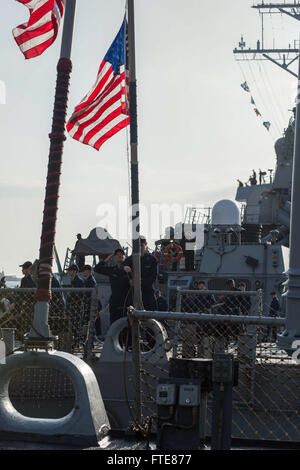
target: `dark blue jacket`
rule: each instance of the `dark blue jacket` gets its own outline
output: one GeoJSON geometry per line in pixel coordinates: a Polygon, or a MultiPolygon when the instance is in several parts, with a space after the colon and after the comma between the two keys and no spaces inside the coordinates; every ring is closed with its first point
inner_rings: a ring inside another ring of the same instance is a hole
{"type": "Polygon", "coordinates": [[[84,282],[77,274],[74,279],[71,280],[71,284],[72,288],[83,288],[85,287],[84,282]]]}
{"type": "MultiPolygon", "coordinates": [[[[153,284],[156,280],[157,276],[157,262],[156,258],[152,255],[150,253],[146,252],[144,256],[141,256],[141,286],[142,292],[151,292],[153,289],[153,284]]],[[[132,256],[130,256],[124,261],[123,266],[129,266],[133,270],[133,265],[132,256]]]]}
{"type": "Polygon", "coordinates": [[[213,296],[209,294],[206,295],[196,294],[195,295],[189,296],[184,299],[183,300],[182,304],[182,308],[184,312],[193,313],[201,313],[210,309],[211,307],[215,302],[215,300],[213,296]]]}
{"type": "Polygon", "coordinates": [[[92,288],[95,287],[96,283],[96,281],[93,275],[91,275],[86,279],[84,279],[84,287],[88,288],[92,288]]]}
{"type": "Polygon", "coordinates": [[[111,288],[111,295],[109,303],[111,307],[121,307],[130,305],[132,302],[130,290],[129,277],[124,270],[122,264],[119,269],[118,265],[112,266],[107,266],[105,262],[102,261],[95,266],[94,271],[98,273],[109,277],[110,284],[111,288]]]}
{"type": "Polygon", "coordinates": [[[280,308],[280,303],[278,298],[276,297],[275,296],[272,300],[270,305],[269,316],[274,317],[276,317],[280,308]]]}
{"type": "Polygon", "coordinates": [[[157,299],[156,297],[157,305],[157,310],[160,311],[164,312],[168,311],[168,305],[167,301],[164,297],[160,296],[157,299]]]}
{"type": "MultiPolygon", "coordinates": [[[[142,299],[145,310],[157,310],[157,303],[155,298],[154,293],[153,285],[156,280],[157,276],[157,262],[156,258],[152,255],[150,253],[146,252],[144,256],[141,256],[141,283],[142,299]]],[[[133,263],[132,256],[129,256],[124,262],[122,266],[129,266],[133,270],[133,263]]]]}

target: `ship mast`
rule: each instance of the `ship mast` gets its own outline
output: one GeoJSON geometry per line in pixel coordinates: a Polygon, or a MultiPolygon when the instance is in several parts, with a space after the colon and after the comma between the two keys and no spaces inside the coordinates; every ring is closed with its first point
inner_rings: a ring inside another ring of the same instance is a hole
{"type": "Polygon", "coordinates": [[[261,16],[261,38],[257,40],[256,48],[246,48],[246,42],[242,36],[237,48],[233,51],[238,61],[253,60],[257,61],[262,60],[267,60],[278,66],[295,77],[299,76],[290,67],[299,57],[299,40],[294,40],[292,45],[290,44],[285,48],[274,48],[269,49],[265,47],[264,35],[265,29],[264,19],[265,15],[269,15],[284,14],[297,20],[300,20],[300,2],[295,0],[294,3],[264,3],[264,2],[252,6],[252,8],[257,9],[261,16]]]}
{"type": "Polygon", "coordinates": [[[292,75],[298,78],[298,85],[296,103],[296,112],[292,177],[291,200],[289,268],[287,272],[288,279],[285,283],[287,290],[284,295],[286,299],[286,328],[283,333],[277,336],[277,347],[291,353],[295,348],[300,346],[300,244],[299,240],[300,226],[299,216],[300,208],[300,48],[299,41],[294,41],[294,45],[284,49],[266,49],[264,45],[264,15],[283,14],[300,21],[300,2],[295,0],[294,2],[286,3],[263,3],[253,5],[253,8],[258,9],[262,17],[262,24],[261,41],[257,40],[257,45],[255,49],[246,49],[246,45],[243,36],[238,47],[233,51],[237,60],[268,60],[285,70],[292,75]],[[289,67],[298,60],[298,74],[292,71],[289,67]]]}
{"type": "Polygon", "coordinates": [[[296,347],[300,345],[300,254],[300,244],[299,240],[300,226],[299,220],[300,202],[300,59],[299,62],[297,96],[296,101],[296,113],[295,126],[294,149],[293,161],[292,184],[291,209],[290,230],[290,239],[289,268],[287,272],[288,280],[284,283],[287,287],[287,292],[283,294],[286,298],[286,330],[280,335],[278,335],[278,348],[290,352],[296,347]]]}

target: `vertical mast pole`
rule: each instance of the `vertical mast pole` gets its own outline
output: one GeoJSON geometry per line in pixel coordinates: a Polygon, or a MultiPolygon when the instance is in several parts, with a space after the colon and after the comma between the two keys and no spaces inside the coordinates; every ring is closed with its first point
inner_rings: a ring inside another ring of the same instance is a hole
{"type": "MultiPolygon", "coordinates": [[[[135,309],[142,309],[141,280],[140,245],[140,230],[139,207],[139,184],[138,161],[137,121],[136,75],[135,64],[135,39],[134,16],[134,0],[128,0],[128,45],[129,67],[129,95],[130,117],[130,139],[131,161],[131,193],[132,215],[132,242],[133,248],[132,255],[134,296],[133,301],[135,309]]],[[[132,324],[132,358],[133,362],[135,394],[134,407],[136,424],[140,430],[142,427],[142,407],[141,384],[140,351],[140,334],[139,321],[133,317],[132,324]]]]}
{"type": "Polygon", "coordinates": [[[289,351],[294,349],[293,344],[294,340],[298,339],[297,348],[300,344],[300,255],[300,244],[299,240],[300,226],[299,214],[300,212],[300,58],[299,63],[298,79],[296,113],[295,128],[294,147],[292,185],[291,212],[290,233],[290,251],[289,260],[288,279],[285,284],[288,288],[285,295],[286,297],[286,330],[280,335],[278,335],[278,347],[289,351]]]}
{"type": "Polygon", "coordinates": [[[75,18],[76,0],[66,0],[65,4],[66,6],[65,12],[61,52],[57,67],[57,76],[55,98],[51,133],[49,135],[50,141],[50,145],[46,185],[39,259],[37,289],[35,297],[36,301],[34,312],[34,318],[32,327],[29,333],[29,338],[49,339],[50,333],[48,321],[49,303],[51,299],[51,285],[56,223],[57,217],[60,179],[62,164],[63,146],[66,139],[65,132],[65,128],[70,76],[72,69],[71,54],[74,24],[75,18]]]}
{"type": "Polygon", "coordinates": [[[140,225],[139,202],[139,183],[138,160],[137,122],[137,108],[136,85],[135,50],[135,38],[134,15],[134,0],[128,0],[128,44],[129,66],[129,85],[130,107],[130,139],[131,161],[131,193],[132,215],[132,240],[133,250],[132,254],[133,264],[134,303],[134,307],[138,309],[142,307],[141,284],[140,249],[140,225]]]}

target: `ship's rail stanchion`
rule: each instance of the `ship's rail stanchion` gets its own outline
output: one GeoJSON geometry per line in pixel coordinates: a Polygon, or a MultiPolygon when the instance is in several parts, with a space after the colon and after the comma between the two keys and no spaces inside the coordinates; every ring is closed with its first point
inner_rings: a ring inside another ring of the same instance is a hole
{"type": "MultiPolygon", "coordinates": [[[[168,336],[161,339],[160,347],[152,350],[141,362],[139,375],[140,379],[142,422],[152,421],[152,429],[154,433],[157,420],[156,387],[159,382],[169,375],[168,362],[161,363],[160,354],[162,350],[168,351],[168,356],[176,359],[213,360],[220,354],[230,354],[239,364],[239,374],[238,383],[233,389],[232,422],[232,439],[270,442],[291,441],[300,443],[300,407],[298,397],[298,392],[300,385],[300,371],[298,363],[294,359],[299,359],[299,351],[295,351],[294,358],[288,355],[284,350],[280,350],[268,332],[275,331],[280,332],[285,327],[285,319],[268,317],[202,313],[178,312],[155,312],[134,310],[131,315],[139,321],[140,337],[144,338],[143,349],[154,340],[146,327],[146,320],[155,320],[165,327],[168,336]],[[145,366],[151,362],[151,369],[145,366]]],[[[208,398],[208,404],[206,424],[206,437],[210,438],[212,430],[212,394],[208,398]]]]}

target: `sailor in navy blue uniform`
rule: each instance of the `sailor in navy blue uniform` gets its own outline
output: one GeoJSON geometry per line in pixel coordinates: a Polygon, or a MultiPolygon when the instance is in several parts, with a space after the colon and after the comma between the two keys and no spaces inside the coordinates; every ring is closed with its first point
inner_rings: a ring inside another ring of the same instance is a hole
{"type": "MultiPolygon", "coordinates": [[[[157,310],[157,304],[154,292],[153,285],[156,280],[157,276],[157,259],[146,250],[147,242],[145,238],[141,236],[141,282],[142,300],[145,310],[153,311],[157,310]]],[[[124,269],[126,272],[131,273],[133,265],[132,256],[129,256],[123,264],[124,269]]]]}
{"type": "Polygon", "coordinates": [[[84,287],[89,288],[94,288],[96,285],[96,281],[93,275],[92,274],[92,267],[89,265],[84,265],[80,271],[82,276],[84,280],[84,287]]]}
{"type": "Polygon", "coordinates": [[[127,315],[127,307],[132,304],[131,287],[131,283],[130,276],[123,270],[122,264],[125,259],[125,253],[123,249],[119,248],[112,254],[108,256],[102,261],[95,266],[94,271],[98,273],[109,277],[111,289],[111,296],[109,300],[110,320],[111,324],[118,319],[127,315]],[[107,263],[114,257],[115,266],[107,266],[107,263]]]}
{"type": "Polygon", "coordinates": [[[73,264],[69,266],[68,271],[69,276],[70,274],[71,280],[71,286],[74,288],[83,288],[85,287],[84,282],[78,275],[79,269],[77,265],[75,264],[73,264]]]}
{"type": "Polygon", "coordinates": [[[155,294],[155,296],[157,304],[157,310],[160,311],[167,312],[168,310],[168,304],[166,298],[162,296],[161,291],[157,290],[155,294]]]}
{"type": "MultiPolygon", "coordinates": [[[[83,293],[76,293],[70,292],[67,297],[67,313],[71,319],[72,325],[72,329],[74,342],[73,346],[78,346],[79,344],[81,323],[82,319],[83,311],[83,293]]],[[[71,278],[71,284],[72,288],[84,288],[84,282],[78,275],[79,269],[76,264],[71,264],[68,269],[68,273],[71,278]]]]}
{"type": "MultiPolygon", "coordinates": [[[[269,314],[270,317],[279,317],[280,315],[280,303],[278,298],[276,294],[276,292],[271,292],[271,294],[272,300],[270,305],[269,314]]],[[[277,328],[275,327],[268,327],[267,332],[267,337],[271,337],[270,338],[272,342],[276,342],[277,338],[277,328]]]]}

